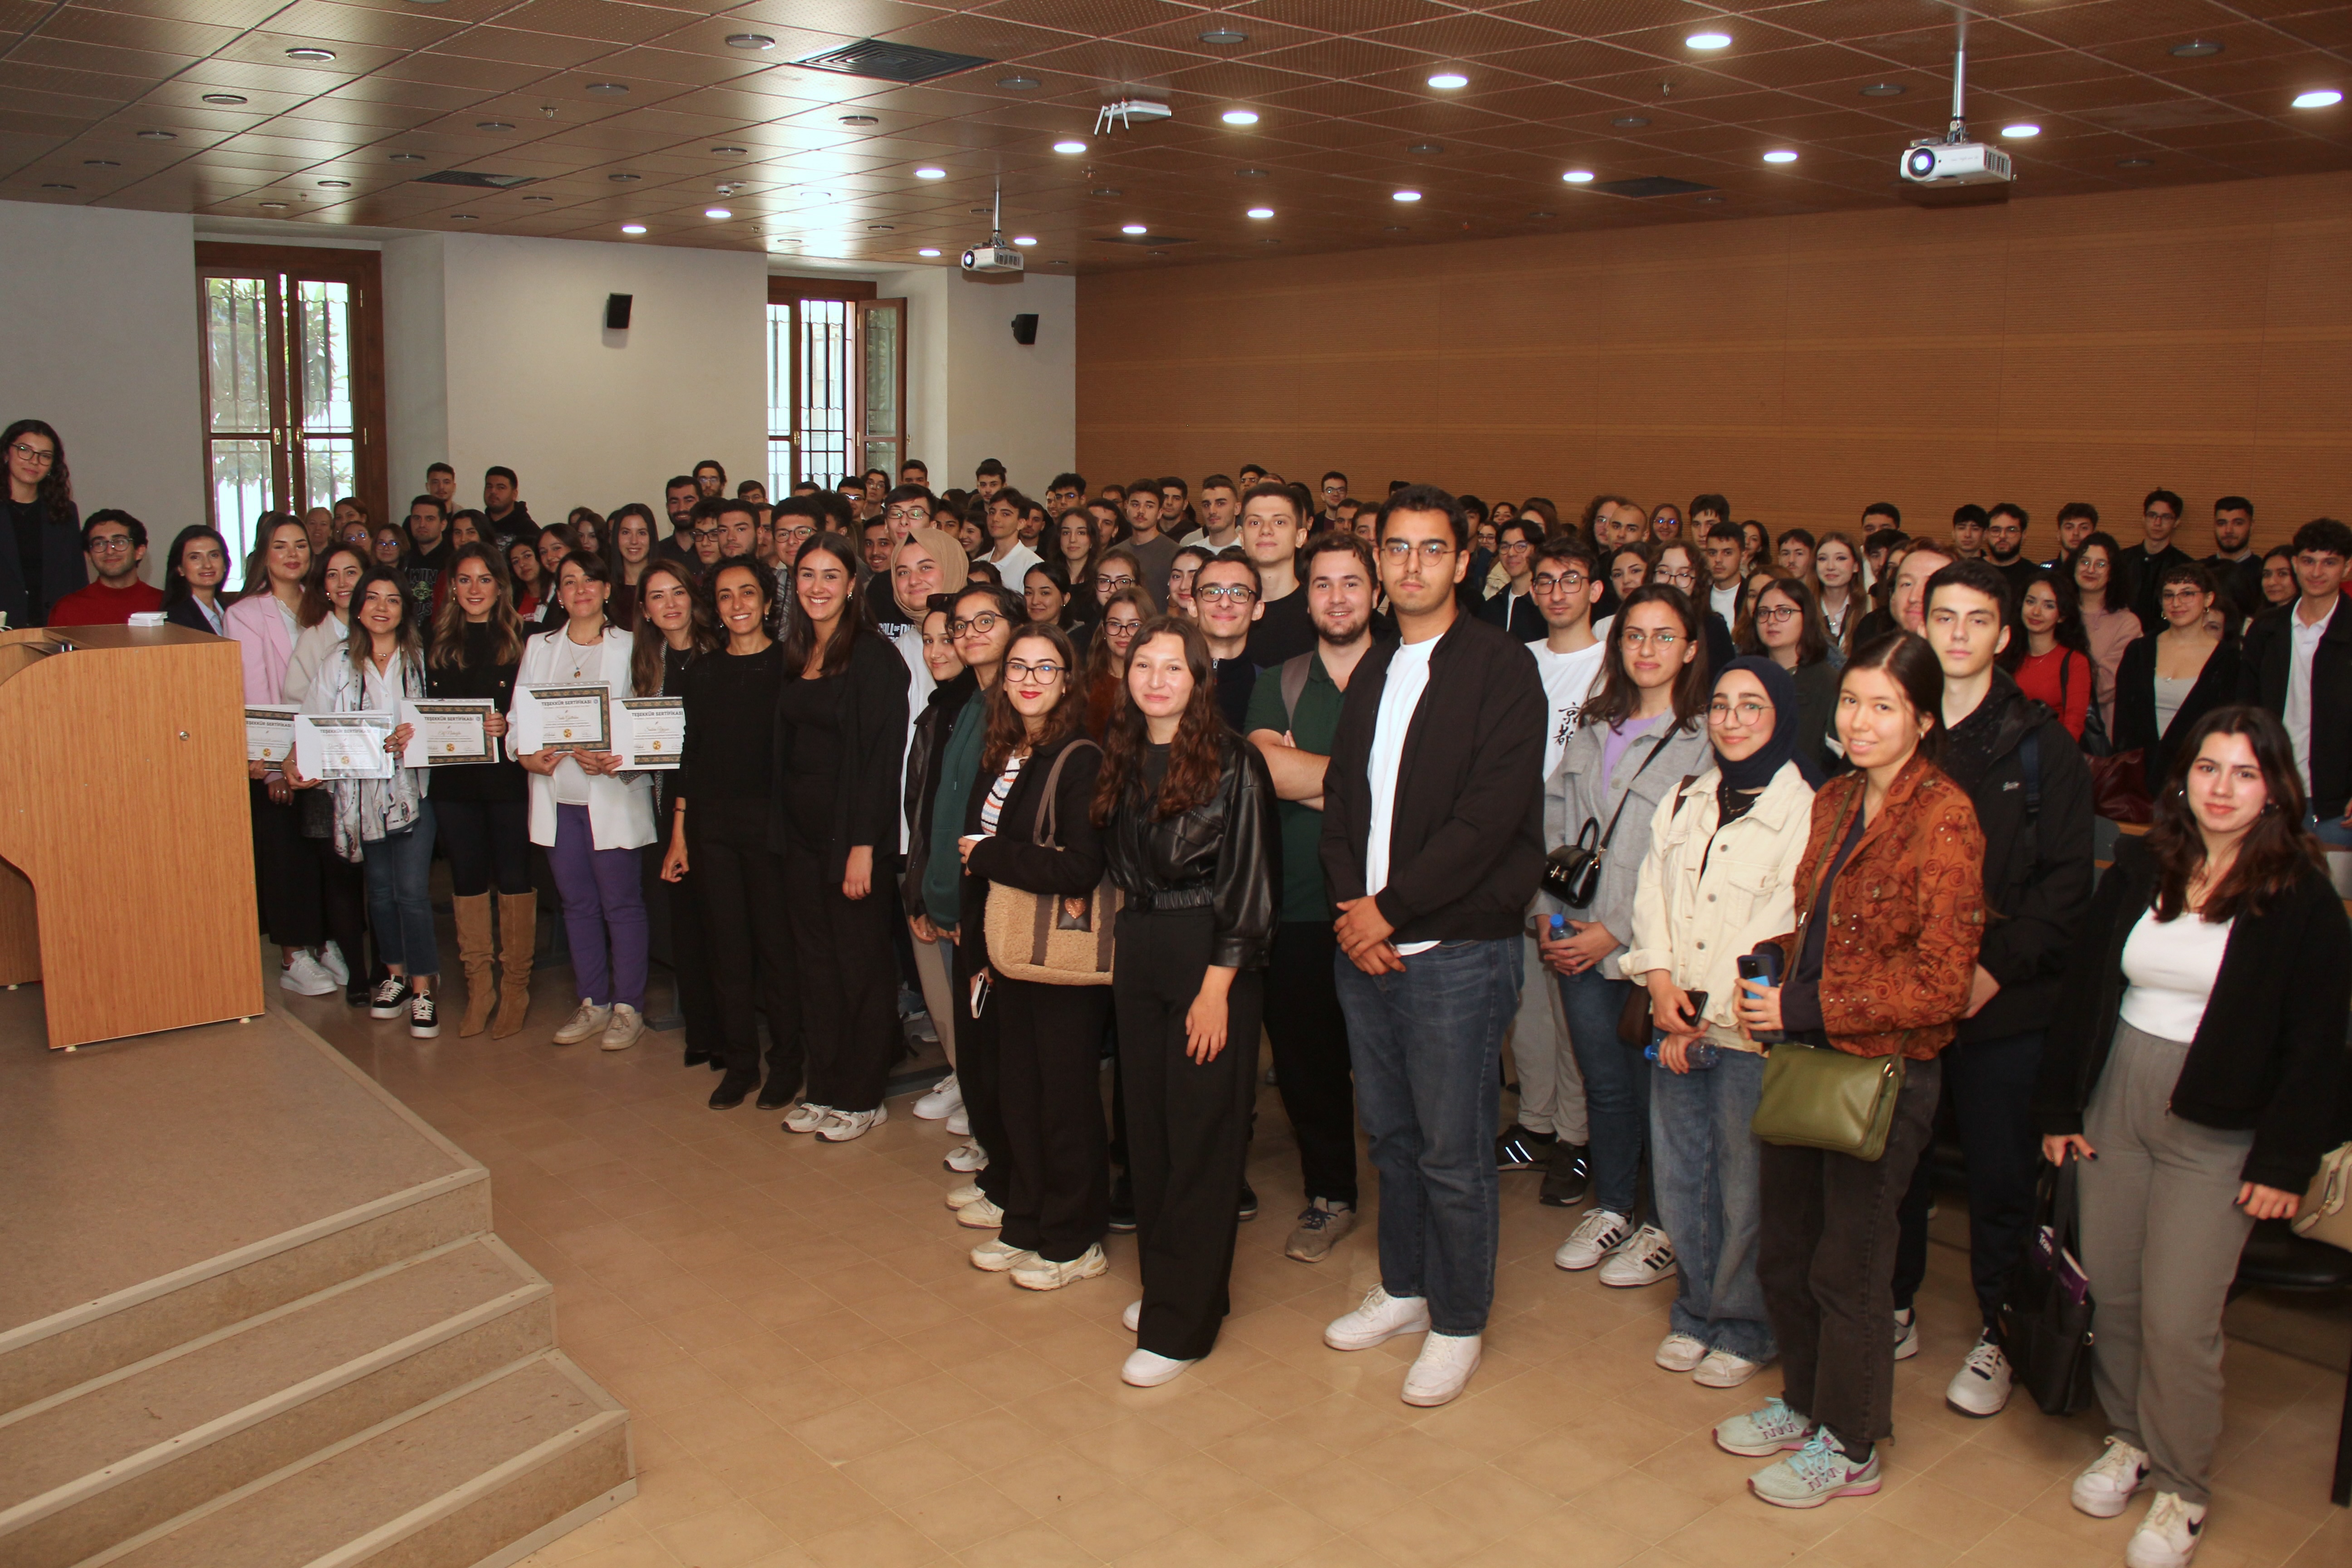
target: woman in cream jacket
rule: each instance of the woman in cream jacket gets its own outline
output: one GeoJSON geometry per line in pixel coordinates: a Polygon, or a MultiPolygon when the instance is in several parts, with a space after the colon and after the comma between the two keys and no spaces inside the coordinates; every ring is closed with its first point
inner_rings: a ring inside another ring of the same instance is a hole
{"type": "Polygon", "coordinates": [[[1737,1027],[1738,959],[1794,925],[1792,881],[1809,842],[1813,787],[1803,773],[1796,688],[1790,675],[1767,657],[1732,660],[1716,680],[1707,716],[1714,764],[1657,807],[1634,900],[1632,943],[1621,966],[1647,986],[1656,1056],[1649,1100],[1654,1201],[1678,1264],[1678,1290],[1655,1363],[1712,1388],[1744,1383],[1777,1353],[1757,1270],[1759,1216],[1759,1145],[1749,1127],[1763,1081],[1764,1056],[1737,1027]],[[1712,1047],[1714,1066],[1693,1060],[1694,1047],[1712,1047]]]}

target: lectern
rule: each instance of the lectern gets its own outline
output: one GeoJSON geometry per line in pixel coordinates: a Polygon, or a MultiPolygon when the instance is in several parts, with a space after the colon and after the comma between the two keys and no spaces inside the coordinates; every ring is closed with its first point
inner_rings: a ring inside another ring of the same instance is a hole
{"type": "Polygon", "coordinates": [[[255,1015],[264,1010],[245,748],[241,667],[236,644],[180,627],[42,627],[0,633],[0,983],[41,982],[50,1047],[59,1047],[255,1015]]]}

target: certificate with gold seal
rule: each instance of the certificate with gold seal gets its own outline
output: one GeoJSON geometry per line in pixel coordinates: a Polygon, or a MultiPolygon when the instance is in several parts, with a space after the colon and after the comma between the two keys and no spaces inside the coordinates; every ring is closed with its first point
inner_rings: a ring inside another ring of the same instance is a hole
{"type": "Polygon", "coordinates": [[[625,767],[633,770],[675,770],[680,764],[685,730],[683,699],[678,697],[622,698],[620,704],[625,716],[621,751],[625,767]]]}
{"type": "Polygon", "coordinates": [[[603,752],[613,751],[609,687],[600,683],[533,685],[520,689],[530,700],[529,729],[535,731],[535,745],[519,742],[519,751],[580,751],[603,752]]]}
{"type": "Polygon", "coordinates": [[[298,704],[252,704],[245,708],[248,763],[263,763],[281,771],[286,759],[293,752],[294,723],[298,704]]]}
{"type": "Polygon", "coordinates": [[[484,722],[495,710],[489,699],[434,699],[401,704],[401,720],[414,730],[404,759],[410,764],[428,767],[485,764],[497,759],[484,722]]]}

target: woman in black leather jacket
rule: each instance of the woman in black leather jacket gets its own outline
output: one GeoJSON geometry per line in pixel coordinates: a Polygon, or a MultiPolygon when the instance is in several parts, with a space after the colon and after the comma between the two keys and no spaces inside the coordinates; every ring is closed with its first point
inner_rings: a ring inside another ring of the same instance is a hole
{"type": "Polygon", "coordinates": [[[1125,700],[1112,717],[1093,809],[1112,878],[1126,897],[1117,924],[1114,994],[1145,1295],[1127,1313],[1139,1344],[1121,1373],[1134,1386],[1164,1384],[1211,1350],[1229,1308],[1228,1286],[1255,1087],[1264,967],[1276,916],[1271,867],[1274,792],[1262,758],[1224,724],[1215,701],[1209,647],[1192,623],[1164,616],[1145,623],[1129,649],[1125,700]]]}

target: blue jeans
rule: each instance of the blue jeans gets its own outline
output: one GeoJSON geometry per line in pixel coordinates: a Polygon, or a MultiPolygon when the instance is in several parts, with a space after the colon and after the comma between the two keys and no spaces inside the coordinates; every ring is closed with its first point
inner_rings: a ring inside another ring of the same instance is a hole
{"type": "Polygon", "coordinates": [[[1458,1337],[1483,1333],[1491,1307],[1499,1227],[1499,1184],[1492,1144],[1502,1035],[1517,1009],[1522,977],[1520,938],[1455,942],[1405,958],[1402,973],[1366,975],[1340,952],[1333,956],[1339,1002],[1345,1016],[1359,1114],[1370,1140],[1370,1157],[1380,1178],[1379,1241],[1382,1286],[1394,1298],[1426,1298],[1433,1331],[1458,1337]]]}
{"type": "Polygon", "coordinates": [[[1749,1128],[1763,1082],[1765,1058],[1759,1053],[1722,1049],[1717,1068],[1677,1075],[1661,1064],[1651,1069],[1650,1103],[1654,1195],[1659,1223],[1674,1242],[1679,1289],[1670,1312],[1671,1328],[1707,1345],[1759,1363],[1777,1354],[1757,1268],[1760,1215],[1759,1142],[1749,1128]]]}
{"type": "Polygon", "coordinates": [[[437,942],[427,886],[436,828],[430,797],[419,802],[419,815],[410,828],[362,845],[367,902],[380,961],[412,976],[436,977],[439,970],[437,942]]]}
{"type": "Polygon", "coordinates": [[[1571,1045],[1583,1081],[1590,1132],[1589,1159],[1595,1205],[1631,1218],[1636,1217],[1641,1165],[1648,1130],[1650,1065],[1637,1050],[1621,1042],[1616,1027],[1633,983],[1605,978],[1596,968],[1558,978],[1571,1045]]]}

